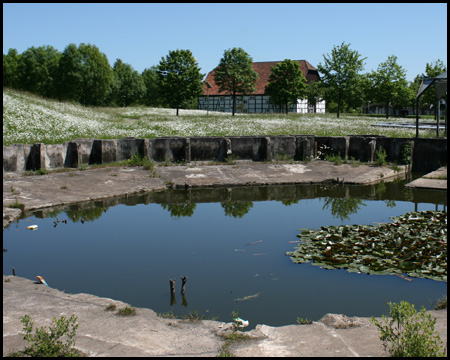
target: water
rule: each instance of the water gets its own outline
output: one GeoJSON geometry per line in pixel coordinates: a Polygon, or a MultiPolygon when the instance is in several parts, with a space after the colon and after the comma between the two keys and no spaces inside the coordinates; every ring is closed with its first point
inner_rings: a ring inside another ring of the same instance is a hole
{"type": "Polygon", "coordinates": [[[393,275],[383,276],[349,273],[344,270],[327,270],[307,264],[294,264],[285,253],[295,248],[299,229],[342,224],[370,224],[389,221],[389,217],[416,210],[446,210],[446,192],[406,189],[402,180],[398,182],[366,186],[322,186],[314,185],[220,189],[204,189],[196,191],[171,191],[124,199],[111,199],[93,204],[72,205],[58,210],[37,212],[4,230],[3,274],[11,274],[14,267],[17,275],[34,280],[37,275],[42,275],[50,286],[69,293],[83,292],[124,301],[135,307],[148,307],[160,313],[172,312],[181,316],[197,310],[199,315],[216,316],[221,321],[231,321],[232,311],[238,310],[241,317],[250,321],[250,329],[259,324],[278,326],[296,323],[297,317],[319,320],[325,313],[341,313],[351,316],[379,316],[388,311],[385,302],[403,300],[431,309],[433,302],[447,293],[447,283],[418,278],[408,281],[393,275]],[[181,296],[181,276],[188,276],[185,297],[181,296]],[[176,293],[173,299],[170,294],[169,279],[176,279],[176,293]],[[68,221],[53,227],[57,216],[68,221]],[[25,230],[31,223],[40,226],[36,231],[25,230]],[[245,302],[238,299],[254,296],[245,302]],[[80,217],[87,220],[82,224],[80,217]]]}

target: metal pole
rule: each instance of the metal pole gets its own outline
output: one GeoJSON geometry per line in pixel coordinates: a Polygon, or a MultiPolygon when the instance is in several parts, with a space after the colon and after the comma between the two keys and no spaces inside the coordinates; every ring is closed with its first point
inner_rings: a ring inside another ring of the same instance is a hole
{"type": "Polygon", "coordinates": [[[419,136],[419,112],[418,114],[419,110],[419,97],[417,97],[416,102],[416,138],[420,137],[419,136]]]}
{"type": "Polygon", "coordinates": [[[436,132],[436,136],[439,137],[439,128],[440,112],[440,100],[438,100],[437,103],[437,123],[436,132]]]}

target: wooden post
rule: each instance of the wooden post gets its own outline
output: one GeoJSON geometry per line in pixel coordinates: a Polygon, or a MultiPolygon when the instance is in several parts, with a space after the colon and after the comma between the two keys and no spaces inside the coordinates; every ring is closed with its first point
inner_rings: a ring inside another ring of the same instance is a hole
{"type": "Polygon", "coordinates": [[[171,279],[169,280],[170,284],[171,292],[173,295],[175,292],[175,282],[177,282],[173,279],[171,279]]]}
{"type": "Polygon", "coordinates": [[[171,295],[170,306],[174,306],[172,305],[176,304],[175,293],[175,281],[174,279],[170,279],[169,281],[170,283],[171,295]]]}
{"type": "Polygon", "coordinates": [[[184,294],[185,292],[185,287],[187,280],[187,276],[182,276],[184,277],[181,277],[182,282],[182,286],[181,293],[184,294]]]}

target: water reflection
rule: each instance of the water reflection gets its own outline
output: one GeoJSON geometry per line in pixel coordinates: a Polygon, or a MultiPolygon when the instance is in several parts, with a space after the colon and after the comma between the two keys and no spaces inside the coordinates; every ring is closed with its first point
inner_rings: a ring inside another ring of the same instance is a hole
{"type": "Polygon", "coordinates": [[[409,188],[405,187],[406,179],[399,179],[386,183],[382,182],[375,184],[363,186],[357,185],[301,185],[261,186],[226,188],[209,188],[189,189],[188,193],[183,190],[173,190],[143,194],[131,195],[121,198],[106,199],[98,201],[69,205],[32,212],[24,213],[23,218],[33,215],[39,218],[55,218],[62,213],[66,214],[68,219],[73,222],[93,221],[99,219],[112,206],[123,204],[130,206],[154,203],[160,204],[162,208],[168,211],[173,218],[193,217],[198,203],[211,203],[220,202],[226,216],[237,218],[242,218],[252,210],[255,201],[277,201],[288,207],[308,199],[320,198],[324,203],[322,210],[329,210],[332,216],[341,220],[348,220],[351,215],[358,213],[362,206],[366,206],[366,200],[383,200],[388,208],[396,207],[396,201],[409,201],[414,203],[429,202],[446,205],[448,199],[438,191],[409,188]]]}
{"type": "Polygon", "coordinates": [[[248,213],[253,206],[253,202],[249,201],[234,201],[230,202],[222,202],[221,205],[225,211],[225,215],[228,216],[236,218],[241,218],[248,213]]]}
{"type": "Polygon", "coordinates": [[[360,208],[360,206],[366,206],[362,199],[352,198],[336,198],[326,197],[324,203],[323,210],[330,208],[331,214],[334,217],[344,220],[349,219],[351,214],[356,214],[360,208]]]}
{"type": "Polygon", "coordinates": [[[227,322],[232,311],[239,310],[251,324],[285,325],[294,323],[298,316],[318,320],[325,312],[344,313],[350,316],[377,316],[385,310],[384,301],[406,300],[425,307],[446,292],[446,283],[422,279],[407,282],[395,276],[371,276],[339,270],[325,270],[309,264],[295,264],[284,254],[293,248],[299,228],[317,229],[323,226],[333,226],[345,223],[366,224],[389,221],[389,217],[403,214],[417,206],[424,210],[447,204],[446,191],[403,190],[404,182],[391,182],[383,185],[353,186],[296,185],[179,190],[164,191],[69,205],[55,209],[44,209],[27,215],[4,231],[4,274],[10,274],[13,267],[19,276],[34,279],[36,275],[43,275],[51,287],[73,293],[83,292],[124,301],[136,307],[147,307],[162,313],[172,310],[180,314],[196,310],[220,317],[227,322]],[[185,294],[180,292],[180,274],[190,278],[185,294]],[[177,289],[172,295],[167,281],[177,278],[177,289]],[[25,230],[29,220],[38,225],[39,231],[25,230]],[[58,216],[61,222],[53,229],[53,222],[58,216]],[[387,203],[396,205],[388,209],[387,203]],[[346,215],[351,219],[342,221],[346,215]]]}

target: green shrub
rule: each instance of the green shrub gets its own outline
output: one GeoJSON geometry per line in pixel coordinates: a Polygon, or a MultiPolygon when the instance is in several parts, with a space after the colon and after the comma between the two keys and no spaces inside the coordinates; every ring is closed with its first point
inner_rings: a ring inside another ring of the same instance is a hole
{"type": "Polygon", "coordinates": [[[376,151],[375,155],[376,155],[375,163],[379,166],[384,166],[387,164],[386,160],[387,156],[386,151],[382,148],[381,147],[376,151]]]}
{"type": "Polygon", "coordinates": [[[35,335],[31,334],[33,329],[33,321],[29,315],[25,315],[19,319],[23,325],[24,339],[31,345],[21,352],[9,355],[14,356],[20,356],[22,355],[34,357],[71,357],[80,356],[82,353],[72,347],[75,345],[75,334],[79,324],[76,324],[77,317],[73,315],[67,320],[63,315],[58,321],[54,317],[48,332],[42,327],[35,330],[35,335]],[[62,340],[63,336],[65,340],[62,340]]]}
{"type": "Polygon", "coordinates": [[[439,334],[434,334],[434,326],[437,319],[431,319],[431,315],[422,307],[421,311],[417,312],[414,305],[402,300],[399,304],[389,302],[391,320],[382,315],[383,324],[373,317],[370,319],[379,329],[381,333],[380,340],[382,340],[384,348],[388,350],[391,356],[396,357],[444,357],[446,352],[441,350],[443,347],[439,334]]]}
{"type": "Polygon", "coordinates": [[[137,315],[136,314],[136,309],[133,307],[126,306],[125,308],[122,308],[118,310],[117,314],[123,316],[137,315]]]}

